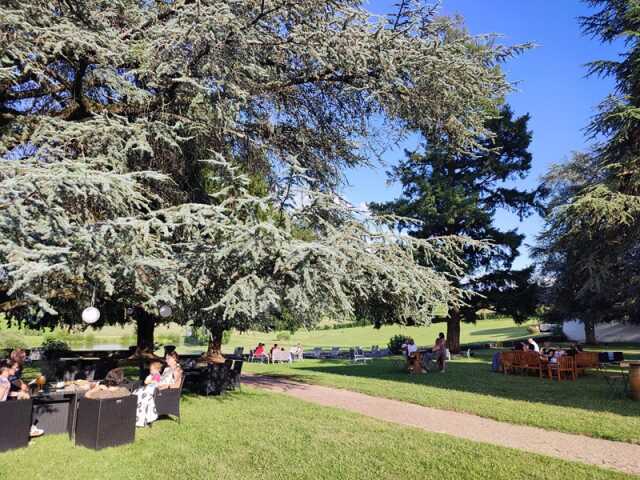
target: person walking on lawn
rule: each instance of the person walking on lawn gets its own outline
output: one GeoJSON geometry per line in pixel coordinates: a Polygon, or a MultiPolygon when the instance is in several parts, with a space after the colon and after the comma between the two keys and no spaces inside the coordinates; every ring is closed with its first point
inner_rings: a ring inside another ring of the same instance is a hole
{"type": "Polygon", "coordinates": [[[433,349],[436,357],[438,367],[441,373],[444,373],[446,369],[446,353],[447,349],[446,344],[446,339],[444,333],[440,332],[433,349]]]}

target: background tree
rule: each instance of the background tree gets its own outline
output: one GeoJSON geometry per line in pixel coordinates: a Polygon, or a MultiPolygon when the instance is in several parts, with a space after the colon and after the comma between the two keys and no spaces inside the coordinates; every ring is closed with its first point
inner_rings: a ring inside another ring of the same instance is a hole
{"type": "MultiPolygon", "coordinates": [[[[490,39],[470,37],[455,21],[440,17],[426,4],[402,1],[391,16],[373,17],[358,0],[296,0],[105,1],[97,0],[34,1],[2,0],[3,21],[0,25],[0,257],[0,308],[10,319],[39,325],[74,324],[94,293],[105,322],[137,320],[140,350],[149,349],[160,306],[173,305],[176,321],[205,323],[214,332],[213,351],[221,329],[259,327],[264,317],[283,306],[295,312],[313,311],[314,289],[327,296],[320,304],[348,311],[374,294],[390,296],[401,320],[411,313],[427,320],[429,298],[456,303],[456,287],[426,264],[406,272],[407,262],[383,264],[383,259],[413,255],[411,242],[373,232],[333,195],[342,184],[344,167],[367,163],[367,147],[378,140],[372,121],[385,123],[385,138],[399,138],[415,128],[434,140],[447,137],[451,151],[471,149],[483,133],[486,111],[511,88],[497,64],[522,48],[496,47],[490,39]],[[426,289],[418,294],[421,305],[393,288],[411,278],[426,289]],[[295,191],[304,191],[312,206],[298,207],[292,199],[295,191]],[[246,186],[257,178],[267,186],[261,197],[246,186]],[[300,228],[314,231],[310,239],[299,236],[300,228]],[[342,260],[344,269],[324,263],[342,260]]],[[[454,265],[457,241],[442,239],[418,248],[436,250],[434,258],[449,254],[454,265]]]]}
{"type": "Polygon", "coordinates": [[[491,249],[467,249],[464,254],[466,266],[465,275],[458,285],[471,293],[464,308],[450,308],[447,319],[447,336],[449,349],[454,353],[460,350],[460,318],[475,322],[475,312],[481,308],[489,308],[512,316],[519,323],[534,313],[536,288],[531,278],[532,268],[514,272],[511,267],[523,239],[515,230],[503,231],[494,225],[496,210],[502,208],[514,212],[522,218],[531,213],[536,206],[540,195],[540,191],[525,191],[508,185],[508,181],[525,177],[529,171],[532,157],[528,150],[532,133],[527,129],[528,115],[515,117],[507,104],[485,123],[489,135],[478,137],[476,149],[470,152],[457,151],[446,144],[434,145],[427,143],[423,152],[407,152],[407,158],[392,170],[389,180],[401,182],[403,189],[402,197],[392,202],[370,205],[375,212],[393,214],[418,221],[400,219],[397,223],[398,228],[417,238],[428,238],[441,235],[462,235],[476,240],[487,239],[494,245],[491,249]]]}
{"type": "Polygon", "coordinates": [[[554,194],[548,209],[545,228],[539,239],[537,253],[542,271],[550,280],[550,317],[556,321],[579,319],[584,322],[586,338],[589,343],[596,343],[595,325],[601,321],[639,321],[640,267],[638,254],[640,234],[640,125],[637,114],[640,103],[640,45],[637,40],[640,29],[640,10],[635,2],[615,0],[593,0],[586,3],[600,9],[593,15],[581,18],[583,30],[607,43],[622,38],[627,49],[619,61],[596,61],[589,65],[590,75],[614,76],[616,83],[614,92],[602,102],[588,129],[594,148],[586,154],[577,154],[565,165],[552,167],[545,180],[554,194]]]}

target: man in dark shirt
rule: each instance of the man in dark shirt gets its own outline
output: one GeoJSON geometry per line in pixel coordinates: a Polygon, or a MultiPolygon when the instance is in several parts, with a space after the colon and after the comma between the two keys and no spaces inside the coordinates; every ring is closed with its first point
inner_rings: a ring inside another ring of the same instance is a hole
{"type": "Polygon", "coordinates": [[[14,361],[10,363],[10,367],[14,370],[13,374],[9,376],[9,381],[11,385],[11,392],[17,392],[21,391],[26,392],[28,391],[28,387],[26,383],[22,381],[22,368],[19,363],[14,361]]]}

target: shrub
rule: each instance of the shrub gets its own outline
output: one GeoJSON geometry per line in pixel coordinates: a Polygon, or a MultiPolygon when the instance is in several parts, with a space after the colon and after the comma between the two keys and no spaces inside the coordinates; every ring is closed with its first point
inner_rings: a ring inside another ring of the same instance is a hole
{"type": "Polygon", "coordinates": [[[228,330],[224,331],[222,336],[221,343],[224,345],[228,344],[231,338],[231,330],[228,330]]]}
{"type": "Polygon", "coordinates": [[[388,348],[391,354],[397,355],[402,353],[402,345],[407,342],[411,338],[407,336],[399,334],[392,337],[391,338],[388,343],[388,348]]]}
{"type": "Polygon", "coordinates": [[[290,340],[291,336],[288,332],[284,331],[282,332],[277,333],[276,338],[276,340],[281,341],[286,341],[290,340]]]}
{"type": "Polygon", "coordinates": [[[44,340],[41,347],[43,351],[44,357],[48,360],[55,360],[67,354],[70,350],[69,345],[65,342],[56,338],[53,336],[47,336],[44,340]]]}
{"type": "Polygon", "coordinates": [[[22,349],[26,349],[28,346],[22,337],[22,336],[14,332],[0,332],[0,349],[5,350],[13,350],[18,348],[22,349]]]}

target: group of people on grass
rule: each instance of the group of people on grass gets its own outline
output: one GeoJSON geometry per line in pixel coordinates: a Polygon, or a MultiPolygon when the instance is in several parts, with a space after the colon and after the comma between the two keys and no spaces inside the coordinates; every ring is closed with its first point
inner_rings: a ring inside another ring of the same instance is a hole
{"type": "MultiPolygon", "coordinates": [[[[267,355],[265,344],[260,342],[252,352],[251,357],[252,360],[261,360],[272,361],[274,351],[286,352],[285,348],[280,346],[276,343],[270,348],[267,355]]],[[[301,344],[299,343],[290,349],[289,354],[291,360],[302,360],[303,358],[304,350],[301,344]]]]}
{"type": "Polygon", "coordinates": [[[573,356],[577,353],[583,351],[582,347],[578,344],[573,344],[568,348],[562,349],[551,346],[548,344],[544,344],[542,349],[533,338],[529,338],[526,342],[520,342],[514,346],[514,351],[532,351],[538,353],[543,360],[550,363],[557,363],[561,357],[566,355],[573,356]]]}
{"type": "MultiPolygon", "coordinates": [[[[137,397],[136,426],[143,427],[155,421],[158,417],[155,402],[155,390],[181,388],[183,373],[179,363],[179,356],[175,351],[167,353],[165,359],[166,365],[163,370],[161,361],[153,361],[150,365],[150,373],[146,378],[143,385],[133,392],[137,397]]],[[[22,378],[24,365],[27,358],[26,352],[20,348],[12,351],[8,359],[0,362],[0,401],[14,400],[26,400],[31,398],[29,386],[22,378]]],[[[97,383],[87,383],[87,390],[84,397],[96,399],[127,396],[132,393],[121,385],[125,382],[124,373],[120,367],[109,372],[104,381],[97,383]]],[[[33,424],[31,428],[31,437],[43,435],[44,431],[33,424]]]]}
{"type": "MultiPolygon", "coordinates": [[[[434,345],[431,349],[431,360],[435,360],[436,363],[440,372],[444,373],[446,370],[447,354],[448,356],[446,339],[444,333],[441,331],[435,341],[434,345]]],[[[417,356],[418,348],[413,338],[408,338],[406,342],[402,344],[402,349],[408,363],[411,363],[417,356]]]]}
{"type": "MultiPolygon", "coordinates": [[[[560,348],[554,347],[546,343],[541,348],[539,345],[533,338],[529,338],[526,342],[519,342],[514,345],[513,351],[528,351],[538,353],[542,361],[546,363],[553,364],[559,363],[560,358],[564,356],[575,356],[577,352],[582,352],[583,348],[578,344],[573,344],[567,348],[560,348]]],[[[495,371],[499,371],[501,367],[501,352],[496,352],[493,357],[492,364],[492,369],[495,371]]]]}

